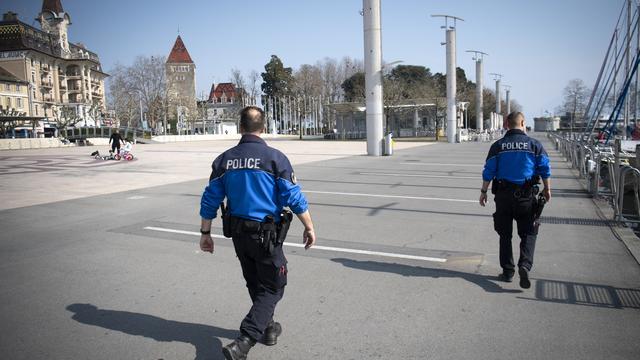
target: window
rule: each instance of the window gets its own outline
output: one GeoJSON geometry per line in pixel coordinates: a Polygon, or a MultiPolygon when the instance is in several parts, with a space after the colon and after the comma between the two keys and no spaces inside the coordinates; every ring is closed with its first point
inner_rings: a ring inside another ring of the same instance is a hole
{"type": "Polygon", "coordinates": [[[21,92],[21,86],[20,84],[16,84],[16,92],[21,92]]]}
{"type": "Polygon", "coordinates": [[[38,113],[38,106],[36,103],[35,108],[35,114],[37,117],[38,113]]]}
{"type": "Polygon", "coordinates": [[[5,90],[7,91],[11,91],[11,85],[9,84],[5,84],[5,90]]]}
{"type": "Polygon", "coordinates": [[[17,98],[16,101],[16,107],[20,109],[22,109],[23,105],[22,102],[22,98],[17,98]]]}
{"type": "Polygon", "coordinates": [[[32,74],[32,82],[35,82],[35,72],[32,72],[31,76],[32,74]]]}

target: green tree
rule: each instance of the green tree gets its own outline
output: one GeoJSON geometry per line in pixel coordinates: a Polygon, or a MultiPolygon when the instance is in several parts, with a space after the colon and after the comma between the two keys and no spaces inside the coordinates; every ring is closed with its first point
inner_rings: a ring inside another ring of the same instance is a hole
{"type": "Polygon", "coordinates": [[[344,81],[341,86],[344,93],[345,101],[350,102],[363,101],[365,98],[365,76],[364,72],[358,72],[353,75],[344,81]]]}
{"type": "Polygon", "coordinates": [[[431,85],[431,81],[432,75],[429,68],[423,66],[409,65],[398,65],[392,69],[390,73],[387,75],[387,79],[396,84],[400,92],[399,97],[405,99],[416,98],[423,97],[431,85]]]}
{"type": "Polygon", "coordinates": [[[278,56],[272,54],[270,61],[265,66],[265,71],[261,74],[263,81],[261,88],[264,94],[268,96],[273,96],[275,97],[289,95],[293,92],[294,80],[292,68],[284,66],[282,62],[278,56]]]}

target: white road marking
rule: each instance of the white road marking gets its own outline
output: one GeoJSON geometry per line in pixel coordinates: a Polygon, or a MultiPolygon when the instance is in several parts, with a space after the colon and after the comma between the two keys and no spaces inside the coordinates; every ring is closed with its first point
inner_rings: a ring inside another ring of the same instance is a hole
{"type": "MultiPolygon", "coordinates": [[[[320,250],[336,252],[356,254],[377,256],[384,257],[404,259],[426,261],[433,262],[444,263],[448,260],[445,258],[441,258],[421,256],[374,251],[354,249],[315,245],[309,250],[320,250]]],[[[148,226],[143,229],[148,230],[196,236],[202,235],[198,232],[172,229],[148,226]]],[[[282,244],[285,246],[300,248],[304,248],[304,244],[285,242],[282,244]]],[[[223,235],[211,234],[212,238],[225,238],[223,235]]]]}
{"type": "Polygon", "coordinates": [[[402,164],[408,165],[429,166],[449,166],[470,167],[482,167],[485,165],[483,164],[466,164],[446,163],[432,163],[412,162],[403,162],[402,164]]]}
{"type": "Polygon", "coordinates": [[[321,191],[307,190],[303,190],[304,193],[327,194],[333,195],[354,196],[368,197],[387,198],[392,198],[407,199],[418,200],[441,201],[455,202],[476,203],[476,200],[456,199],[445,198],[425,197],[394,195],[369,194],[363,193],[355,193],[335,192],[321,191]]]}
{"type": "Polygon", "coordinates": [[[409,177],[413,177],[436,178],[440,178],[463,179],[468,179],[481,180],[481,176],[479,175],[475,177],[465,176],[460,176],[438,175],[414,174],[409,174],[387,173],[365,172],[361,172],[358,174],[363,175],[386,176],[409,177]]]}
{"type": "Polygon", "coordinates": [[[130,200],[138,200],[146,198],[146,196],[134,195],[135,196],[131,196],[126,199],[130,200]]]}

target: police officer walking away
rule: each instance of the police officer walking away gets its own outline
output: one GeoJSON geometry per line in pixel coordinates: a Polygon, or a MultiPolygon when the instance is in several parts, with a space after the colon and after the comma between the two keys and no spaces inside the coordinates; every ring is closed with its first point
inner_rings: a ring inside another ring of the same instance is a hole
{"type": "Polygon", "coordinates": [[[490,183],[492,183],[492,192],[495,196],[496,211],[493,215],[494,221],[494,227],[500,238],[500,248],[499,252],[500,264],[503,270],[500,278],[507,282],[511,282],[515,272],[511,241],[513,229],[513,219],[517,224],[517,231],[520,238],[520,257],[518,263],[518,271],[520,278],[520,286],[525,289],[530,287],[529,273],[532,268],[535,246],[539,225],[536,218],[537,207],[541,206],[536,198],[540,177],[544,185],[543,196],[548,202],[551,198],[550,181],[551,174],[548,155],[540,142],[526,135],[524,115],[520,112],[513,112],[507,116],[507,123],[509,130],[501,139],[492,144],[483,171],[483,183],[479,201],[481,206],[485,206],[487,199],[487,193],[490,183]]]}
{"type": "Polygon", "coordinates": [[[282,209],[286,206],[295,213],[304,226],[303,241],[306,250],[315,243],[316,238],[306,199],[299,186],[288,158],[281,152],[268,146],[260,136],[265,127],[264,112],[259,107],[249,106],[241,111],[240,129],[243,136],[238,145],[223,153],[214,160],[210,179],[201,199],[201,235],[200,246],[203,251],[213,253],[214,244],[210,234],[212,221],[222,201],[227,197],[227,206],[222,205],[223,230],[226,237],[232,237],[233,243],[253,305],[240,325],[240,336],[222,349],[226,359],[246,359],[248,351],[259,341],[266,345],[275,345],[282,330],[282,325],[272,319],[276,305],[283,296],[287,278],[287,263],[282,246],[292,216],[291,212],[282,209]]]}

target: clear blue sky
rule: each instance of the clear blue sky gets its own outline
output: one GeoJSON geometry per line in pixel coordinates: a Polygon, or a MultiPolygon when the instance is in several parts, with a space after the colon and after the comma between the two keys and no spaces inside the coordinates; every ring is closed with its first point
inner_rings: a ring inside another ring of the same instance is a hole
{"type": "MultiPolygon", "coordinates": [[[[358,14],[363,2],[359,0],[187,0],[178,1],[156,0],[62,0],[63,8],[71,15],[70,41],[83,43],[90,49],[98,53],[107,72],[117,62],[128,64],[138,55],[168,55],[178,32],[178,28],[197,67],[197,92],[208,91],[212,82],[228,82],[231,68],[240,68],[246,75],[252,68],[261,71],[272,53],[280,56],[286,66],[296,67],[326,57],[363,57],[362,17],[358,14]]],[[[470,78],[475,79],[475,68],[467,49],[479,49],[491,54],[485,61],[485,84],[489,87],[488,73],[495,72],[505,74],[504,83],[513,86],[512,94],[523,106],[528,116],[538,115],[544,110],[552,110],[561,103],[562,91],[568,80],[581,77],[588,84],[594,83],[623,0],[382,0],[383,52],[386,61],[404,60],[404,64],[425,65],[435,72],[444,72],[445,49],[439,43],[445,39],[440,20],[431,18],[430,14],[450,14],[465,18],[465,22],[458,25],[458,66],[464,68],[470,78]]],[[[42,0],[3,0],[0,5],[1,12],[16,11],[24,22],[31,23],[41,9],[42,0]]]]}

